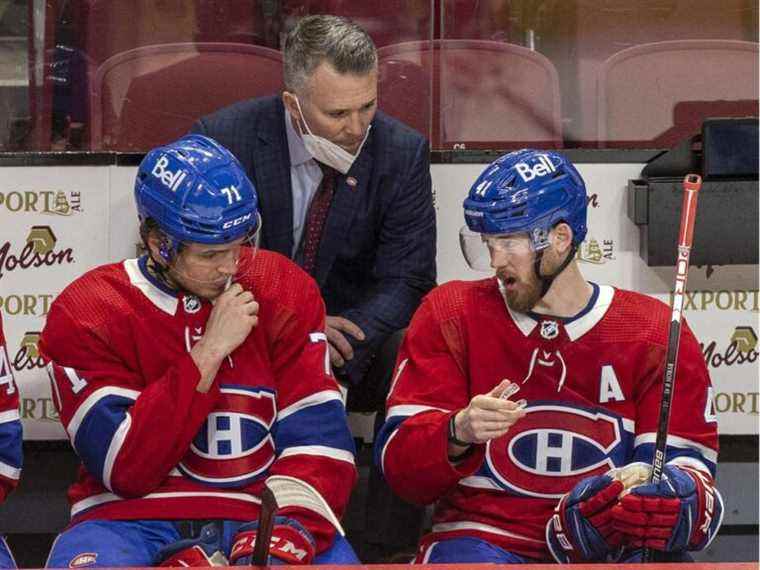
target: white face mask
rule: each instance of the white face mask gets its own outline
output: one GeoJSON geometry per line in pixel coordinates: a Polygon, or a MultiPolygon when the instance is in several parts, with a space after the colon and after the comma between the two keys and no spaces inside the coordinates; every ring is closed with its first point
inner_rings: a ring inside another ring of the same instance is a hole
{"type": "Polygon", "coordinates": [[[302,139],[307,150],[314,159],[333,168],[342,174],[347,174],[367,139],[371,125],[368,126],[365,136],[354,155],[340,146],[325,138],[315,135],[311,130],[306,122],[297,97],[295,97],[297,106],[307,133],[301,132],[302,139]]]}

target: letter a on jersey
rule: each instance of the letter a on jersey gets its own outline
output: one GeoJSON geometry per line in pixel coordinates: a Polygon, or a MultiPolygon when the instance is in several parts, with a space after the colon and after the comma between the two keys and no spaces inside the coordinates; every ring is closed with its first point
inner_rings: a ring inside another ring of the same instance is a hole
{"type": "Polygon", "coordinates": [[[606,403],[611,400],[620,401],[624,401],[625,399],[617,377],[615,373],[614,368],[610,365],[606,365],[602,367],[600,378],[600,382],[599,403],[606,403]]]}

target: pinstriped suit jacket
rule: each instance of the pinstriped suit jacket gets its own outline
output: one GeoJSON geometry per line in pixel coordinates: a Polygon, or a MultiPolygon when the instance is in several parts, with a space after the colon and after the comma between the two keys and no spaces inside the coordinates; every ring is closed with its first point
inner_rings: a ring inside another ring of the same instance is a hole
{"type": "MultiPolygon", "coordinates": [[[[349,338],[355,350],[355,357],[347,363],[343,372],[353,384],[358,383],[366,372],[375,353],[389,334],[406,326],[422,298],[435,284],[436,231],[427,142],[422,135],[378,111],[364,147],[346,176],[339,176],[316,263],[315,275],[329,315],[341,315],[356,323],[368,337],[362,342],[349,338]],[[347,177],[353,177],[358,183],[352,187],[346,183],[347,177]]],[[[290,257],[293,249],[292,214],[293,207],[289,154],[284,124],[284,107],[279,95],[240,102],[200,119],[192,131],[212,137],[230,150],[240,161],[257,189],[263,221],[261,246],[290,257]]]]}

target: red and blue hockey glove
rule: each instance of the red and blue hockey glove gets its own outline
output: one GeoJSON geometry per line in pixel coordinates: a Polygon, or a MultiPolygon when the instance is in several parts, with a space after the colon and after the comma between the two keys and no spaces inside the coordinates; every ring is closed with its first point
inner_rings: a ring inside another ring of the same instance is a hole
{"type": "Polygon", "coordinates": [[[216,526],[212,523],[204,526],[197,538],[184,539],[166,546],[159,551],[156,557],[156,566],[173,567],[194,567],[227,566],[228,562],[222,551],[221,542],[221,536],[216,526]]]}
{"type": "Polygon", "coordinates": [[[617,543],[611,517],[612,509],[617,503],[619,495],[623,489],[623,483],[606,474],[600,476],[590,477],[582,480],[567,494],[560,499],[553,516],[547,523],[546,532],[547,543],[555,560],[560,563],[569,563],[585,561],[604,561],[617,543]]]}
{"type": "Polygon", "coordinates": [[[723,518],[723,501],[710,476],[696,469],[684,466],[665,465],[661,481],[657,484],[647,484],[633,488],[630,493],[624,496],[612,512],[614,529],[621,533],[622,543],[627,547],[648,547],[659,551],[674,552],[689,550],[701,550],[709,544],[716,534],[723,518]]]}
{"type": "MultiPolygon", "coordinates": [[[[315,554],[316,543],[312,536],[298,521],[285,517],[279,516],[275,518],[269,550],[269,565],[306,565],[311,563],[315,554]]],[[[257,520],[243,525],[239,528],[234,540],[230,555],[230,564],[237,566],[251,566],[255,541],[259,524],[257,520]]]]}

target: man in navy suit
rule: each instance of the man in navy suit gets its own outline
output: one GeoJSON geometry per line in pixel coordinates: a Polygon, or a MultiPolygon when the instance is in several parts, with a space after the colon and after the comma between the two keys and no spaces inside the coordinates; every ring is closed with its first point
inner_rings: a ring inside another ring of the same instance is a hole
{"type": "MultiPolygon", "coordinates": [[[[261,247],[287,255],[312,273],[320,288],[327,310],[327,331],[331,363],[337,378],[349,387],[348,408],[361,411],[382,410],[398,346],[404,330],[422,298],[435,284],[436,229],[429,166],[429,147],[423,136],[377,110],[377,50],[365,30],[348,20],[333,16],[310,16],[302,19],[287,36],[284,48],[284,92],[279,96],[243,101],[199,120],[192,129],[215,139],[237,155],[258,190],[263,221],[261,247]],[[313,250],[312,212],[317,204],[328,213],[321,232],[317,232],[316,259],[313,250]],[[322,204],[323,178],[335,181],[327,204],[322,204]]],[[[367,508],[374,510],[382,506],[381,493],[373,493],[378,504],[367,508]]]]}

